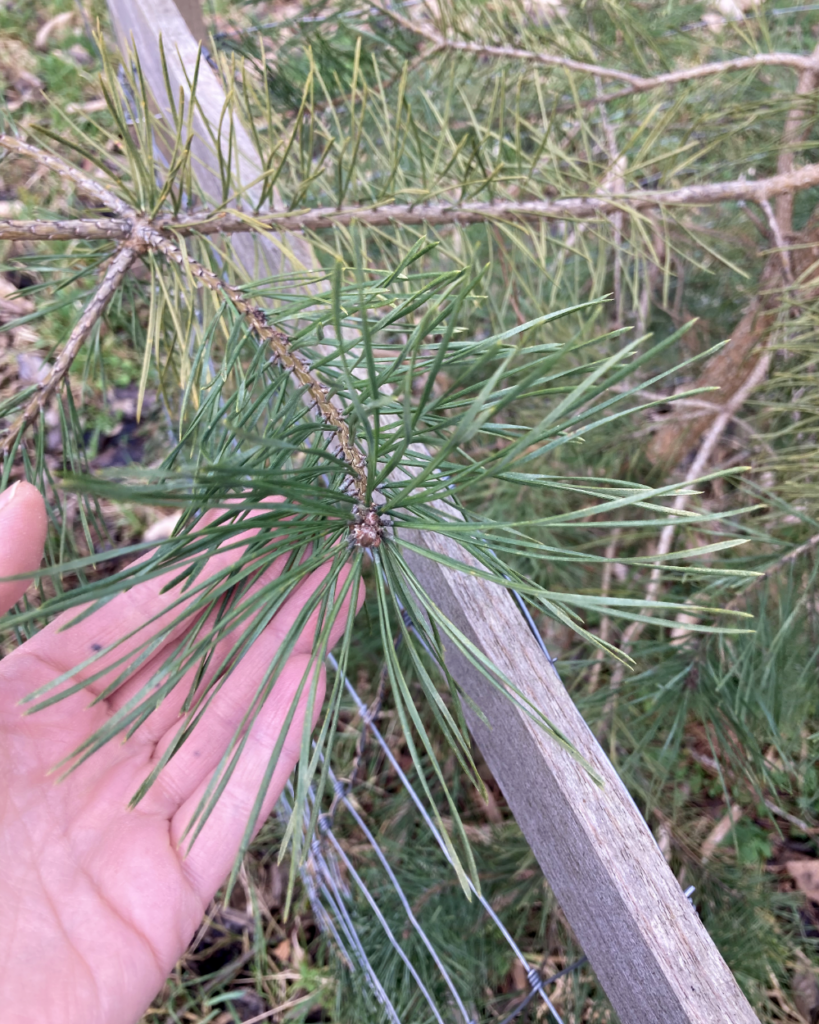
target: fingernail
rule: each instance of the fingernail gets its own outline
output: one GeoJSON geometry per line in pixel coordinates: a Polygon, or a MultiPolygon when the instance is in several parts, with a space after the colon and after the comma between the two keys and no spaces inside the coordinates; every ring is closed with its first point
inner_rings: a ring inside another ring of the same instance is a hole
{"type": "Polygon", "coordinates": [[[20,481],[16,481],[11,487],[0,493],[0,512],[14,500],[15,494],[19,486],[20,481]]]}

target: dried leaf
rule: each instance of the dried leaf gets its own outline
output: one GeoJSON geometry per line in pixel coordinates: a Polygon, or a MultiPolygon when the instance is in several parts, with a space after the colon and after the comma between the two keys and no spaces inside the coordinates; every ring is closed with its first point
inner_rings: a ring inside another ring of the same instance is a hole
{"type": "Polygon", "coordinates": [[[36,59],[29,48],[18,39],[8,38],[0,38],[0,70],[8,81],[13,81],[16,75],[21,71],[27,71],[32,72],[36,66],[36,59]]]}
{"type": "Polygon", "coordinates": [[[36,34],[34,44],[36,49],[43,51],[47,50],[50,39],[52,35],[58,36],[64,34],[70,26],[74,18],[74,11],[68,11],[56,15],[51,18],[42,25],[36,34]]]}
{"type": "Polygon", "coordinates": [[[80,103],[70,103],[65,108],[65,113],[70,115],[99,113],[106,109],[107,105],[106,101],[102,98],[96,98],[80,103]]]}
{"type": "Polygon", "coordinates": [[[713,855],[717,847],[727,836],[734,825],[738,822],[742,815],[742,809],[737,805],[733,805],[714,827],[703,842],[701,849],[701,863],[705,865],[713,855]]]}
{"type": "Polygon", "coordinates": [[[144,542],[153,543],[168,539],[171,535],[181,516],[181,513],[178,512],[165,516],[150,524],[145,530],[142,538],[144,542]]]}
{"type": "Polygon", "coordinates": [[[785,868],[796,884],[797,888],[813,901],[819,904],[819,859],[801,859],[785,862],[785,868]]]}
{"type": "Polygon", "coordinates": [[[80,66],[87,66],[93,62],[93,58],[86,48],[80,44],[75,44],[67,49],[66,56],[80,66]]]}
{"type": "Polygon", "coordinates": [[[272,951],[275,958],[283,963],[289,963],[291,952],[291,943],[289,939],[284,939],[274,947],[272,951]]]}
{"type": "Polygon", "coordinates": [[[300,945],[298,935],[298,927],[294,927],[291,933],[290,939],[292,948],[292,965],[298,970],[305,957],[305,953],[300,945]]]}

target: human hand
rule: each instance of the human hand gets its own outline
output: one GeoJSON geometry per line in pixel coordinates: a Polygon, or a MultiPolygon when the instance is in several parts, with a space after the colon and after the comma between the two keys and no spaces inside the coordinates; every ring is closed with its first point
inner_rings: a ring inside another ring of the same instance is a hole
{"type": "MultiPolygon", "coordinates": [[[[135,1024],[191,940],[210,901],[233,864],[269,758],[310,660],[318,612],[311,617],[254,725],[238,766],[190,851],[179,840],[268,665],[308,597],[327,573],[318,569],[296,589],[244,658],[240,669],[219,692],[190,737],[135,809],[127,805],[178,727],[180,707],[188,687],[180,684],[127,742],[110,742],[62,780],[52,770],[148,680],[162,651],[183,639],[179,628],[169,632],[160,651],[105,702],[89,704],[122,669],[47,708],[27,716],[19,702],[28,694],[83,662],[90,653],[143,626],[139,639],[161,634],[172,614],[157,615],[179,598],[174,590],[162,595],[163,579],[139,583],[81,622],[63,630],[77,611],[66,613],[0,662],[0,1019],[6,1024],[135,1024]]],[[[47,524],[43,499],[35,487],[23,482],[0,495],[0,578],[35,573],[42,557],[47,524]]],[[[260,822],[269,814],[298,759],[309,688],[305,685],[267,792],[260,822]]],[[[6,612],[24,593],[28,581],[0,582],[0,615],[6,612]]],[[[331,646],[340,638],[348,610],[342,608],[330,636],[331,646]]],[[[207,572],[235,560],[235,550],[211,558],[207,572]]],[[[256,586],[279,575],[282,559],[267,569],[256,586]]],[[[325,695],[322,667],[313,724],[325,695]]],[[[226,651],[237,637],[223,639],[226,651]]]]}

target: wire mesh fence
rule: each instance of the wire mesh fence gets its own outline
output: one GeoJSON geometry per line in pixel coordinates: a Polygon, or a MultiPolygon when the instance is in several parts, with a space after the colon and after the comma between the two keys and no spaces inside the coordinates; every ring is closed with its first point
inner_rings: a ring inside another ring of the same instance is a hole
{"type": "MultiPolygon", "coordinates": [[[[417,989],[417,996],[426,1008],[426,1017],[439,1023],[478,1024],[479,1018],[471,994],[460,989],[445,950],[440,950],[419,920],[386,851],[355,804],[355,791],[368,745],[372,745],[397,778],[405,798],[412,805],[454,877],[457,869],[451,848],[378,725],[386,679],[383,671],[374,698],[368,706],[348,677],[344,679],[345,690],[360,720],[360,730],[351,767],[343,780],[329,767],[332,796],[329,806],[317,816],[318,825],[300,873],[318,926],[332,941],[345,968],[362,978],[383,1018],[395,1024],[419,1018],[401,1016],[362,939],[361,910],[365,908],[385,944],[392,948],[417,989]],[[364,878],[335,831],[343,813],[371,851],[381,876],[364,878]],[[386,901],[400,903],[406,921],[401,935],[397,935],[381,905],[386,901]],[[409,933],[415,935],[414,952],[407,952],[409,933]]],[[[500,1022],[506,1024],[520,1017],[533,1001],[540,1001],[544,1011],[537,1017],[563,1023],[563,1018],[548,993],[559,980],[588,964],[583,955],[555,973],[544,973],[548,960],[534,967],[484,893],[466,875],[465,884],[494,930],[496,941],[506,945],[523,970],[528,988],[500,1022]]],[[[554,663],[520,595],[515,594],[525,621],[538,640],[545,657],[554,663]]],[[[292,807],[287,795],[280,798],[279,815],[289,818],[292,807]]],[[[341,667],[331,653],[328,657],[328,668],[338,673],[341,667]]],[[[313,811],[316,795],[311,788],[310,803],[313,811]]],[[[305,811],[304,829],[309,829],[309,814],[305,811]]],[[[408,616],[404,617],[408,628],[413,628],[408,616]]]]}

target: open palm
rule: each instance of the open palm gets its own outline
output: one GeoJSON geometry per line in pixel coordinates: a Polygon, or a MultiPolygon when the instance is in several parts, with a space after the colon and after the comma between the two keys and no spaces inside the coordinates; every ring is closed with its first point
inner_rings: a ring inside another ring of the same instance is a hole
{"type": "MultiPolygon", "coordinates": [[[[120,637],[144,626],[133,646],[163,632],[162,609],[180,600],[173,590],[161,595],[163,580],[141,583],[80,623],[64,629],[67,619],[57,620],[0,663],[0,1018],[7,1024],[134,1024],[194,935],[208,903],[230,870],[270,755],[310,659],[316,623],[309,622],[252,730],[240,761],[218,805],[190,850],[179,841],[265,670],[307,597],[323,577],[319,570],[293,594],[243,660],[241,670],[217,696],[192,735],[136,808],[127,805],[177,728],[185,687],[180,685],[126,743],[111,742],[62,781],[52,769],[143,684],[155,667],[155,661],[142,666],[111,698],[92,706],[87,689],[32,715],[24,715],[20,700],[120,637]]],[[[23,482],[0,508],[0,578],[34,572],[42,556],[46,519],[41,495],[23,482]]],[[[278,761],[260,821],[269,813],[298,757],[306,700],[306,687],[278,761]]],[[[0,615],[22,595],[26,582],[0,582],[0,615]]],[[[185,627],[168,630],[162,647],[181,641],[185,627]]],[[[335,643],[347,612],[342,610],[330,640],[335,643]]],[[[211,572],[236,552],[211,559],[211,572]]],[[[106,679],[91,684],[92,694],[103,691],[106,679]]],[[[258,583],[281,571],[275,563],[258,583]]],[[[325,693],[322,674],[316,708],[325,693]]]]}

